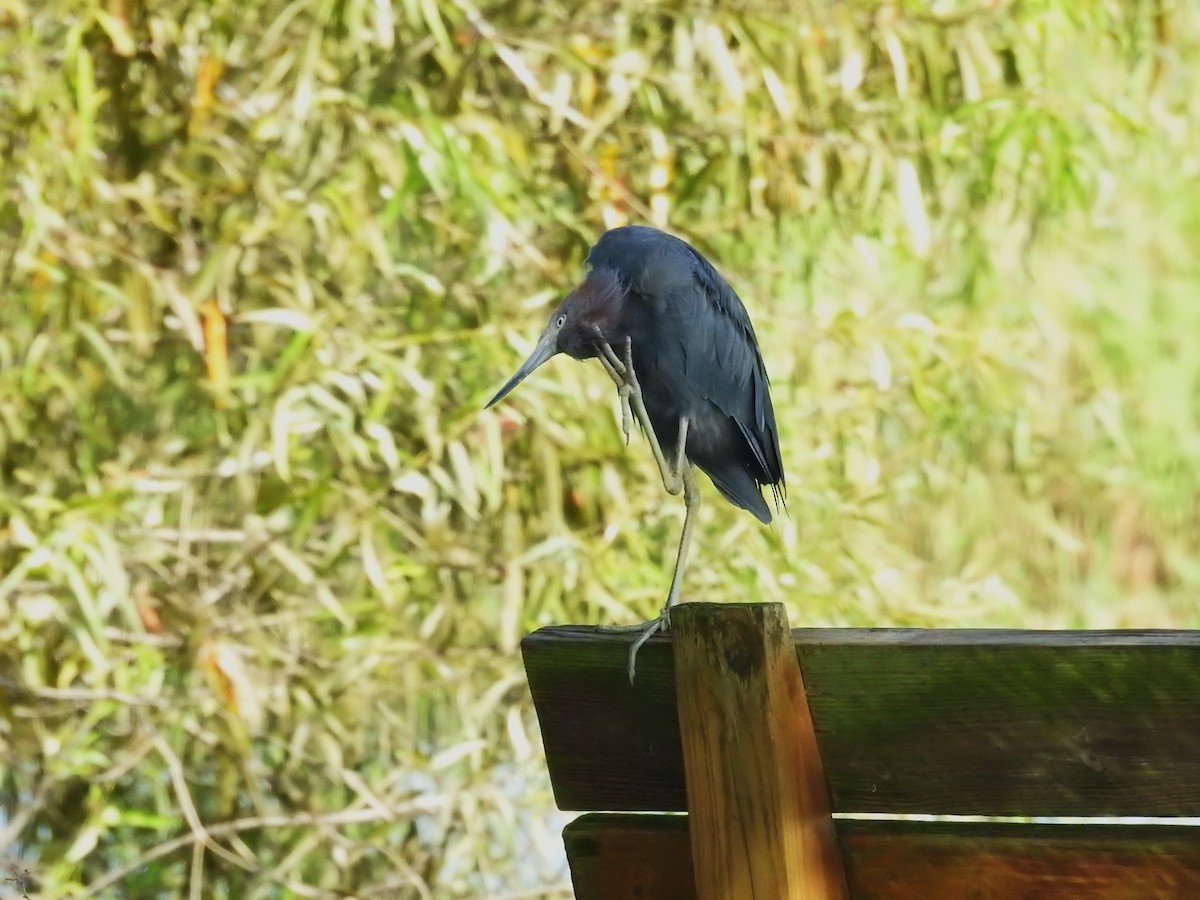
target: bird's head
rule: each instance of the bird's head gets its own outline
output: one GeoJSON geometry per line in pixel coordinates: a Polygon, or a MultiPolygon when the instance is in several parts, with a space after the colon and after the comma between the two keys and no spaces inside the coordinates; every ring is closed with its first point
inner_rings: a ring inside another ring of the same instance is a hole
{"type": "Polygon", "coordinates": [[[503,398],[536,369],[558,353],[565,353],[579,361],[599,356],[599,342],[614,344],[624,337],[617,333],[625,292],[617,273],[609,269],[593,269],[583,283],[567,295],[551,316],[533,351],[512,377],[487,404],[488,408],[503,398]]]}

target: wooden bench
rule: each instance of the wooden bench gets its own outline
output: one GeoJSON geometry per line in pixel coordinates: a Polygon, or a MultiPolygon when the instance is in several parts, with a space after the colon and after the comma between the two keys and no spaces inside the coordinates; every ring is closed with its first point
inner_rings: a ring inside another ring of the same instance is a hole
{"type": "Polygon", "coordinates": [[[1060,898],[1074,900],[1200,900],[1200,633],[869,629],[790,629],[779,604],[684,604],[673,613],[671,635],[650,640],[638,657],[636,685],[626,679],[628,636],[598,633],[591,627],[553,627],[530,634],[521,645],[557,803],[565,811],[591,811],[566,826],[564,838],[577,898],[850,898],[869,900],[1060,898]]]}

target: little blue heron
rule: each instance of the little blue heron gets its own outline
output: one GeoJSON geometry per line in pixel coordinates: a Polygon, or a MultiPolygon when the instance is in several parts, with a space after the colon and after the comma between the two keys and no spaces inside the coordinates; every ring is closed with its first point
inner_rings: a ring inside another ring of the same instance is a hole
{"type": "Polygon", "coordinates": [[[587,278],[556,308],[530,356],[487,405],[496,404],[538,367],[560,352],[579,360],[598,358],[619,390],[626,442],[635,416],[648,439],[666,490],[673,496],[683,492],[686,511],[670,589],[659,618],[641,625],[607,629],[642,632],[629,651],[629,678],[633,681],[637,651],[654,632],[669,627],[669,611],[677,601],[699,501],[692,464],[704,471],[727,500],[769,524],[773,515],[762,494],[762,485],[771,487],[777,507],[784,502],[785,484],[778,434],[766,372],[752,324],[740,298],[708,261],[686,242],[649,226],[626,226],[607,231],[589,252],[587,278]]]}

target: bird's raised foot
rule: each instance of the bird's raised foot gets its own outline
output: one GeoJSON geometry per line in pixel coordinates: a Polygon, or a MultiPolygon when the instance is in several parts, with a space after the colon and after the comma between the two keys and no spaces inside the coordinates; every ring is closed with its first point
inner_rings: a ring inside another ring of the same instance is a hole
{"type": "Polygon", "coordinates": [[[623,374],[627,383],[629,384],[632,390],[638,392],[640,397],[640,387],[633,364],[632,355],[632,336],[627,336],[625,341],[624,354],[622,360],[624,370],[623,374]]]}
{"type": "MultiPolygon", "coordinates": [[[[630,361],[625,363],[616,354],[608,343],[601,339],[597,345],[599,359],[617,387],[621,406],[621,427],[627,446],[629,442],[632,428],[633,412],[631,404],[631,398],[636,388],[636,380],[631,380],[632,372],[631,357],[627,357],[630,361]]],[[[597,328],[597,336],[602,336],[597,328]]]]}
{"type": "Polygon", "coordinates": [[[620,383],[626,381],[627,366],[604,338],[602,331],[598,326],[594,326],[597,342],[596,346],[601,360],[612,377],[620,383]]]}
{"type": "Polygon", "coordinates": [[[618,392],[621,405],[621,425],[626,444],[629,445],[633,416],[630,397],[632,392],[632,388],[627,382],[618,388],[618,392]]]}
{"type": "Polygon", "coordinates": [[[636,656],[643,645],[656,633],[670,631],[670,605],[663,608],[658,617],[645,622],[632,625],[597,625],[597,631],[605,633],[635,633],[639,635],[630,648],[627,669],[630,684],[634,685],[636,669],[636,656]]]}

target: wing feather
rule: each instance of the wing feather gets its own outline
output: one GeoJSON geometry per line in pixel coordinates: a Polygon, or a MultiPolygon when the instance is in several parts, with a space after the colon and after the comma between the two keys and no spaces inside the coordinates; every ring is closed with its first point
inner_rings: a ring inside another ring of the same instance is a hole
{"type": "Polygon", "coordinates": [[[780,499],[785,491],[785,480],[768,378],[752,323],[740,297],[706,259],[688,245],[684,244],[690,254],[694,279],[707,302],[693,313],[704,322],[704,327],[685,330],[687,359],[697,364],[688,366],[687,376],[698,387],[702,394],[736,422],[760,469],[758,481],[772,486],[780,499]]]}

